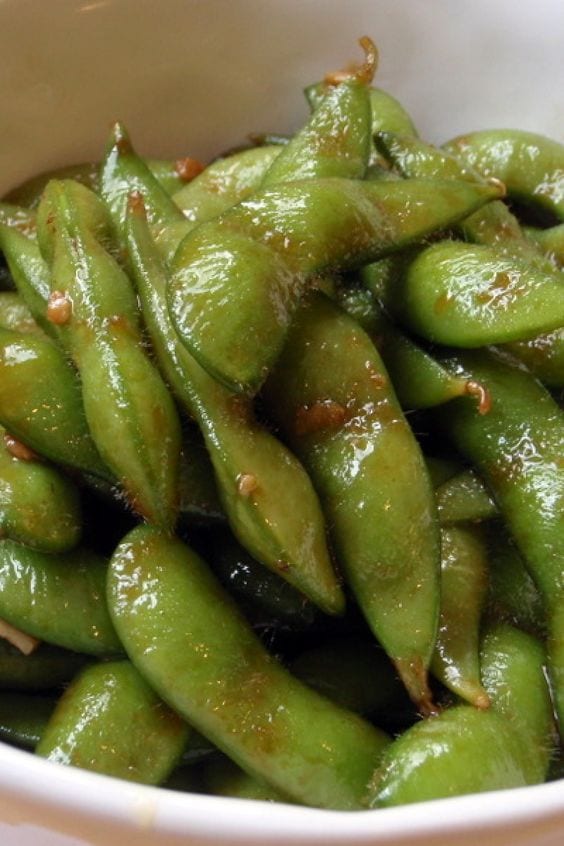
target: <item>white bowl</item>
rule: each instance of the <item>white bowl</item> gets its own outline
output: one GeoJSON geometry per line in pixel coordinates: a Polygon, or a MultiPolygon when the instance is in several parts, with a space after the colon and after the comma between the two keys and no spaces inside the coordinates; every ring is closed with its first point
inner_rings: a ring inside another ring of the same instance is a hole
{"type": "MultiPolygon", "coordinates": [[[[242,141],[249,131],[296,129],[307,112],[300,89],[360,54],[355,40],[365,32],[376,40],[382,53],[378,82],[405,103],[424,137],[439,141],[472,128],[511,126],[540,131],[564,141],[564,5],[558,0],[472,0],[471,4],[444,0],[201,0],[59,0],[0,0],[0,195],[25,178],[48,168],[99,157],[110,121],[118,117],[126,122],[140,151],[155,156],[210,155],[242,141]]],[[[366,844],[373,846],[474,846],[479,840],[493,846],[560,846],[564,839],[564,786],[562,781],[536,787],[452,799],[395,809],[348,814],[176,793],[134,785],[53,764],[0,744],[0,845],[5,846],[111,846],[128,841],[139,846],[219,845],[296,846],[366,844]]]]}

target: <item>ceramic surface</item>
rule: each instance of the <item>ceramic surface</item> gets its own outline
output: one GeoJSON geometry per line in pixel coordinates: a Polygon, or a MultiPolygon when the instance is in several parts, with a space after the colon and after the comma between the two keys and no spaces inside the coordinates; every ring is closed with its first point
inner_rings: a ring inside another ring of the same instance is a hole
{"type": "MultiPolygon", "coordinates": [[[[363,0],[80,0],[0,0],[0,194],[40,170],[100,156],[110,121],[124,119],[141,151],[155,156],[210,155],[241,142],[249,131],[292,131],[306,115],[301,88],[359,55],[355,39],[367,32],[377,41],[382,56],[377,82],[404,102],[424,136],[437,142],[467,130],[507,125],[541,131],[564,141],[564,5],[557,0],[516,3],[512,0],[363,0]]],[[[560,846],[564,840],[564,784],[560,783],[374,812],[347,814],[178,794],[137,786],[56,766],[0,744],[0,843],[4,846],[161,846],[234,846],[238,844],[269,846],[476,846],[560,846]]]]}

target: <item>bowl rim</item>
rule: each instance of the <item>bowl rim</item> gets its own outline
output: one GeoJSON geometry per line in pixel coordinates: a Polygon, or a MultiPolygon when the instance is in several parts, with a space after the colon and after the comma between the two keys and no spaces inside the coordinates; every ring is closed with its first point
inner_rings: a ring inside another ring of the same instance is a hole
{"type": "Polygon", "coordinates": [[[564,801],[563,780],[531,786],[447,798],[390,808],[350,812],[333,811],[290,805],[212,796],[143,785],[59,764],[33,756],[29,751],[15,748],[0,741],[0,792],[7,798],[26,801],[38,807],[62,812],[100,823],[147,831],[154,834],[188,836],[213,836],[232,843],[258,844],[287,842],[288,837],[299,836],[301,843],[342,844],[345,837],[349,843],[389,844],[406,840],[406,836],[436,836],[455,833],[518,829],[542,821],[543,828],[564,825],[564,801]],[[479,803],[479,819],[475,815],[477,799],[479,803]]]}

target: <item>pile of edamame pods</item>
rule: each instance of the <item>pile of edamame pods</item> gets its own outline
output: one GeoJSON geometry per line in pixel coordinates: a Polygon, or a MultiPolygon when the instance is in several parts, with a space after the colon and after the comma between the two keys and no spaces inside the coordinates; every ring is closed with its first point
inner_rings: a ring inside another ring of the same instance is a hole
{"type": "Polygon", "coordinates": [[[525,131],[478,131],[435,148],[421,139],[403,106],[373,83],[378,53],[363,37],[364,62],[306,88],[312,116],[293,137],[265,136],[204,166],[190,158],[173,163],[141,158],[122,124],[114,126],[100,165],[77,166],[30,180],[0,202],[0,426],[0,736],[48,759],[151,785],[345,810],[366,809],[542,782],[562,775],[559,733],[564,717],[564,145],[525,131]]]}

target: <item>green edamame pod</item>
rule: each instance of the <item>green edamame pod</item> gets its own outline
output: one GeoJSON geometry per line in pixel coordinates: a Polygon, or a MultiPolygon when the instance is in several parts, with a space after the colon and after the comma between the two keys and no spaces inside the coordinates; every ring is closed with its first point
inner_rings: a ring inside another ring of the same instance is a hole
{"type": "Polygon", "coordinates": [[[25,544],[30,547],[45,552],[64,552],[73,548],[80,540],[82,529],[81,511],[78,492],[73,483],[54,468],[32,458],[28,460],[16,457],[7,445],[5,430],[0,426],[0,535],[25,544]]]}
{"type": "Polygon", "coordinates": [[[84,414],[80,383],[75,371],[60,348],[44,337],[0,329],[0,423],[21,441],[41,455],[54,461],[107,479],[111,476],[101,459],[91,437],[84,414]]]}
{"type": "Polygon", "coordinates": [[[422,455],[390,385],[388,375],[370,339],[356,323],[321,294],[316,294],[295,318],[286,347],[266,386],[266,407],[310,473],[324,509],[339,562],[369,624],[395,665],[413,699],[424,708],[431,707],[426,678],[436,635],[438,612],[439,541],[433,496],[422,455]]]}
{"type": "Polygon", "coordinates": [[[479,635],[482,612],[485,604],[488,584],[487,548],[484,539],[476,527],[462,526],[452,526],[441,529],[441,597],[439,631],[431,666],[432,673],[451,691],[478,708],[488,708],[490,700],[480,681],[479,635]]]}
{"type": "Polygon", "coordinates": [[[384,807],[450,796],[535,784],[545,780],[552,747],[553,720],[550,711],[550,696],[544,673],[544,652],[533,638],[513,630],[500,628],[484,640],[481,651],[482,679],[492,703],[489,710],[480,710],[468,705],[456,705],[411,727],[386,750],[373,782],[372,807],[384,807]]]}
{"type": "Polygon", "coordinates": [[[558,220],[564,220],[564,145],[554,140],[531,132],[504,129],[479,131],[457,137],[444,145],[445,149],[455,155],[479,173],[499,179],[505,184],[509,196],[554,214],[558,220]]]}
{"type": "Polygon", "coordinates": [[[40,643],[37,649],[26,655],[3,639],[0,639],[0,691],[7,691],[36,692],[54,689],[68,682],[83,665],[87,659],[85,655],[58,648],[45,643],[40,643]]]}
{"type": "Polygon", "coordinates": [[[214,161],[196,178],[173,195],[174,202],[182,211],[185,217],[194,224],[212,219],[251,195],[260,185],[269,168],[281,151],[280,147],[269,145],[248,149],[214,161]]]}
{"type": "Polygon", "coordinates": [[[480,477],[471,469],[465,469],[448,479],[435,489],[435,496],[440,523],[444,525],[463,522],[476,522],[490,519],[498,515],[498,510],[495,503],[480,477]]]}
{"type": "Polygon", "coordinates": [[[527,341],[517,342],[509,345],[509,349],[512,354],[526,365],[533,374],[549,388],[564,388],[564,327],[527,341]]]}
{"type": "MultiPolygon", "coordinates": [[[[54,261],[59,227],[63,224],[61,202],[61,195],[67,194],[72,203],[72,209],[74,216],[85,230],[89,232],[105,251],[110,253],[120,265],[122,260],[114,236],[111,220],[104,205],[94,192],[77,182],[70,180],[63,181],[51,180],[42,195],[37,214],[37,239],[42,256],[51,270],[54,261]]],[[[47,318],[56,325],[63,325],[66,321],[48,307],[47,318]]],[[[52,293],[52,278],[50,284],[50,293],[52,293]]],[[[52,305],[48,299],[48,306],[52,305]]]]}
{"type": "MultiPolygon", "coordinates": [[[[529,262],[529,276],[537,267],[542,274],[552,274],[553,263],[536,244],[526,237],[517,220],[502,201],[493,201],[460,222],[459,227],[466,240],[494,247],[511,263],[514,258],[518,260],[518,272],[520,260],[529,262]]],[[[435,148],[413,137],[402,137],[382,132],[376,139],[377,145],[383,155],[407,177],[450,178],[475,178],[475,171],[449,153],[435,148]]],[[[508,349],[529,367],[534,374],[549,386],[560,387],[564,382],[564,330],[557,329],[547,334],[542,334],[528,341],[509,343],[508,349]]],[[[401,268],[394,275],[394,281],[398,276],[401,268]]],[[[364,283],[368,284],[371,280],[367,278],[364,283]]]]}
{"type": "Polygon", "coordinates": [[[204,168],[203,163],[189,156],[187,157],[181,157],[175,160],[145,159],[148,167],[151,172],[165,191],[172,196],[195,178],[204,168]]]}
{"type": "Polygon", "coordinates": [[[213,380],[178,342],[166,304],[167,275],[150,236],[142,204],[137,197],[131,204],[128,225],[128,242],[130,259],[146,322],[160,366],[178,398],[199,423],[213,464],[221,500],[234,534],[255,558],[281,576],[328,613],[341,613],[344,608],[344,598],[332,566],[326,544],[323,516],[309,477],[297,459],[255,419],[251,401],[235,395],[213,380]]]}
{"type": "MultiPolygon", "coordinates": [[[[145,318],[161,368],[180,401],[200,424],[214,468],[221,500],[234,532],[243,545],[260,561],[304,593],[329,613],[342,613],[344,599],[332,567],[326,547],[323,519],[309,479],[297,460],[263,427],[256,422],[250,402],[238,398],[215,382],[179,344],[168,313],[165,295],[167,277],[149,233],[142,201],[134,194],[126,227],[130,261],[138,289],[145,318]],[[301,509],[295,509],[294,503],[300,501],[301,509]]],[[[132,186],[140,186],[161,220],[175,226],[174,215],[169,217],[160,191],[147,176],[130,146],[123,167],[119,149],[114,155],[114,170],[122,175],[121,192],[129,174],[132,186]]],[[[114,216],[119,205],[117,196],[112,207],[114,216]]],[[[116,225],[121,226],[120,219],[115,216],[116,225]]]]}
{"type": "Polygon", "coordinates": [[[459,182],[426,182],[420,181],[372,182],[331,178],[289,182],[279,187],[263,189],[213,221],[201,224],[181,242],[172,265],[173,272],[169,292],[169,305],[180,339],[210,374],[237,392],[253,392],[259,388],[282,348],[290,322],[311,277],[327,269],[340,270],[354,269],[453,223],[500,193],[498,188],[459,182]]]}
{"type": "Polygon", "coordinates": [[[557,744],[557,734],[555,726],[553,706],[545,671],[547,658],[544,646],[538,639],[507,624],[498,624],[489,627],[483,635],[481,649],[482,680],[495,709],[504,715],[528,746],[530,758],[529,763],[532,779],[542,783],[546,778],[550,761],[557,744]]]}
{"type": "MultiPolygon", "coordinates": [[[[377,134],[375,140],[377,148],[386,160],[406,178],[440,178],[463,179],[474,182],[481,177],[477,172],[448,152],[437,148],[408,133],[403,135],[385,131],[377,134]]],[[[504,254],[528,260],[533,260],[548,267],[547,263],[526,237],[517,220],[504,203],[500,200],[496,200],[480,209],[459,222],[457,226],[466,241],[498,247],[504,254]]]]}
{"type": "MultiPolygon", "coordinates": [[[[75,202],[87,189],[77,183],[51,181],[45,191],[39,211],[39,231],[41,242],[51,240],[53,255],[52,278],[53,299],[62,299],[63,318],[60,327],[63,340],[80,372],[85,415],[94,442],[103,461],[115,475],[133,509],[147,519],[168,528],[174,525],[178,504],[177,476],[181,434],[176,408],[159,374],[143,348],[136,297],[130,281],[112,257],[105,251],[80,215],[87,205],[86,201],[75,202]],[[53,210],[43,221],[42,203],[53,210]]],[[[92,193],[87,203],[99,203],[98,215],[103,216],[103,206],[92,193]]]]}
{"type": "Polygon", "coordinates": [[[429,341],[460,347],[475,347],[530,339],[541,333],[556,329],[564,325],[564,283],[553,271],[544,272],[515,257],[506,257],[494,248],[481,245],[470,245],[447,240],[424,249],[407,268],[406,273],[394,288],[388,291],[385,301],[396,316],[412,330],[429,341]]]}
{"type": "Polygon", "coordinates": [[[326,87],[325,95],[306,124],[283,149],[269,169],[262,183],[263,188],[292,180],[329,177],[340,177],[352,179],[362,179],[365,174],[371,150],[371,112],[368,88],[375,70],[377,55],[375,45],[366,38],[361,41],[365,54],[365,63],[352,71],[338,73],[334,81],[326,87]]]}
{"type": "Polygon", "coordinates": [[[0,697],[0,739],[17,746],[34,749],[39,742],[56,704],[56,699],[51,697],[3,691],[0,697]]]}
{"type": "Polygon", "coordinates": [[[463,379],[451,373],[409,337],[403,333],[387,318],[372,291],[365,287],[352,286],[339,289],[335,298],[341,307],[356,320],[369,335],[380,353],[402,407],[409,410],[427,408],[442,404],[458,396],[475,396],[483,414],[487,410],[489,399],[479,384],[472,380],[463,379]]]}
{"type": "Polygon", "coordinates": [[[32,315],[28,307],[22,298],[18,293],[11,291],[2,291],[0,294],[0,328],[12,330],[28,334],[33,334],[44,336],[44,333],[37,324],[32,315]]]}
{"type": "Polygon", "coordinates": [[[116,235],[124,249],[126,240],[125,227],[129,196],[135,192],[142,192],[145,200],[150,224],[161,253],[167,262],[171,259],[178,245],[183,238],[194,226],[186,217],[151,172],[147,164],[134,151],[127,130],[120,122],[114,124],[100,171],[100,194],[108,207],[116,235]]]}
{"type": "Polygon", "coordinates": [[[474,463],[487,484],[543,598],[547,615],[549,665],[557,709],[562,727],[564,723],[564,562],[562,554],[564,539],[564,467],[562,463],[562,446],[564,442],[564,413],[540,384],[520,367],[486,351],[472,351],[450,356],[444,363],[458,373],[479,379],[490,392],[493,399],[490,413],[481,417],[463,400],[454,401],[440,424],[462,454],[474,463]]]}
{"type": "Polygon", "coordinates": [[[461,704],[450,707],[414,725],[395,740],[374,776],[371,807],[388,807],[466,794],[524,786],[531,783],[523,745],[517,733],[512,730],[504,717],[493,709],[481,710],[470,705],[461,704]]]}
{"type": "Polygon", "coordinates": [[[69,686],[59,701],[41,737],[35,753],[52,761],[146,784],[160,784],[169,776],[180,758],[190,731],[189,726],[160,700],[128,661],[95,664],[85,669],[69,686]]]}
{"type": "Polygon", "coordinates": [[[148,526],[139,526],[124,539],[113,556],[108,581],[108,595],[111,614],[130,659],[159,695],[247,772],[302,803],[329,808],[358,808],[364,806],[368,779],[389,739],[380,731],[299,683],[269,655],[201,560],[182,543],[148,526]]]}
{"type": "Polygon", "coordinates": [[[489,619],[508,623],[541,638],[546,639],[546,616],[541,596],[514,543],[504,527],[493,522],[486,530],[488,549],[488,571],[489,591],[487,612],[489,619]]]}
{"type": "MultiPolygon", "coordinates": [[[[382,131],[396,133],[408,136],[417,136],[417,132],[411,118],[399,101],[383,89],[372,87],[369,92],[372,119],[371,124],[371,135],[382,131]]],[[[318,83],[306,88],[304,92],[309,104],[312,108],[317,108],[325,96],[329,87],[327,83],[318,83]]]]}
{"type": "Polygon", "coordinates": [[[377,132],[383,131],[396,132],[405,135],[410,135],[417,136],[417,131],[409,114],[399,101],[387,92],[378,88],[372,88],[370,92],[370,96],[372,116],[372,133],[373,137],[377,132]]]}
{"type": "Polygon", "coordinates": [[[18,292],[29,309],[33,317],[46,334],[56,339],[60,336],[59,328],[47,318],[46,308],[50,292],[50,273],[49,268],[41,255],[38,244],[20,233],[0,223],[0,249],[4,255],[18,292]]]}
{"type": "Polygon", "coordinates": [[[109,618],[105,598],[106,560],[84,549],[77,549],[66,554],[50,555],[33,550],[9,540],[1,540],[0,545],[0,617],[34,637],[76,652],[95,655],[119,654],[122,649],[109,618]]]}

